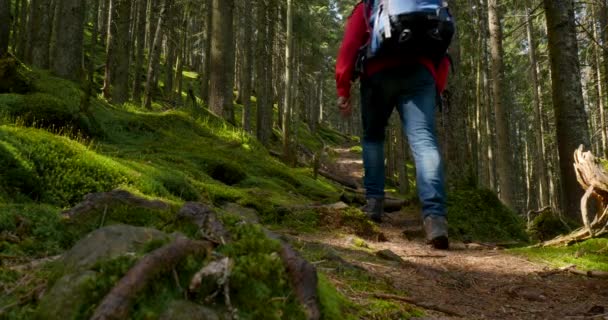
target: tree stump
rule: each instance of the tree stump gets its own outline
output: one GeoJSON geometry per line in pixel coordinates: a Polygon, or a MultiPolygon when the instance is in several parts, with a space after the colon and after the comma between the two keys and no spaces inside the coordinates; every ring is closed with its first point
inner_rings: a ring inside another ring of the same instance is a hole
{"type": "Polygon", "coordinates": [[[601,159],[596,158],[590,151],[585,151],[582,145],[574,152],[574,168],[579,182],[586,191],[581,200],[581,211],[584,227],[580,228],[565,236],[561,236],[541,244],[543,246],[567,245],[603,235],[608,233],[608,171],[604,166],[601,159]],[[588,211],[588,200],[593,196],[600,203],[600,209],[594,217],[591,217],[588,211]]]}

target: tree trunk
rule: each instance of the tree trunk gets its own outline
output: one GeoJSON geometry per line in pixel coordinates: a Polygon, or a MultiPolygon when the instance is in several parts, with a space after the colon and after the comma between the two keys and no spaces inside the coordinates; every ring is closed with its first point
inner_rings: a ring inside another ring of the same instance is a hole
{"type": "Polygon", "coordinates": [[[538,79],[536,44],[533,29],[533,25],[531,17],[531,11],[529,3],[530,0],[526,0],[526,17],[527,35],[529,46],[529,56],[531,68],[530,69],[533,88],[532,87],[534,106],[534,133],[536,151],[534,153],[536,181],[539,185],[538,193],[540,202],[539,207],[546,207],[549,203],[548,193],[549,195],[548,178],[546,168],[546,162],[543,141],[544,132],[541,118],[542,112],[542,102],[541,104],[542,91],[538,79]]]}
{"type": "Polygon", "coordinates": [[[258,140],[265,146],[269,145],[272,132],[272,92],[270,87],[272,75],[272,34],[271,30],[273,27],[271,24],[269,14],[269,1],[258,1],[257,12],[257,24],[258,35],[256,47],[256,71],[257,77],[256,81],[257,111],[257,123],[256,127],[258,140]]]}
{"type": "MultiPolygon", "coordinates": [[[[98,36],[98,20],[94,15],[93,21],[93,25],[91,39],[91,44],[89,54],[89,60],[87,64],[87,84],[81,105],[81,110],[87,115],[90,111],[90,99],[92,95],[94,88],[95,83],[94,79],[95,67],[95,59],[97,50],[98,36]]],[[[93,0],[93,8],[95,13],[99,8],[100,0],[93,0]]]]}
{"type": "Polygon", "coordinates": [[[285,91],[283,105],[283,150],[283,158],[286,163],[292,163],[292,153],[290,143],[292,114],[293,110],[293,105],[291,104],[292,88],[292,62],[293,40],[293,0],[287,0],[287,10],[286,19],[287,23],[286,27],[285,64],[285,91]]]}
{"type": "Polygon", "coordinates": [[[11,11],[10,13],[11,5],[11,0],[0,0],[0,21],[5,21],[0,26],[0,57],[1,57],[8,52],[9,43],[10,37],[10,26],[9,22],[11,19],[11,11]]]}
{"type": "MultiPolygon", "coordinates": [[[[605,110],[606,104],[606,75],[604,72],[602,61],[602,57],[607,58],[608,54],[604,53],[608,51],[607,47],[602,55],[603,50],[599,43],[602,39],[602,35],[607,31],[601,28],[606,28],[606,22],[602,23],[603,18],[605,17],[607,13],[601,13],[601,9],[606,10],[605,0],[603,0],[604,5],[599,5],[597,4],[593,5],[593,13],[592,17],[593,25],[593,35],[596,40],[593,46],[594,63],[598,79],[597,84],[598,101],[597,104],[599,110],[600,118],[599,128],[601,131],[601,136],[602,150],[600,154],[605,158],[608,158],[608,142],[605,110]],[[597,22],[599,22],[599,28],[597,22]]],[[[604,45],[608,45],[606,42],[604,45]]]]}
{"type": "Polygon", "coordinates": [[[497,161],[497,171],[500,190],[500,197],[504,204],[513,209],[517,208],[513,183],[511,178],[515,171],[514,171],[511,146],[510,142],[509,117],[506,108],[505,101],[504,70],[503,61],[502,32],[502,28],[497,0],[488,0],[488,17],[491,45],[492,71],[494,106],[496,131],[497,161]]]}
{"type": "Polygon", "coordinates": [[[204,60],[202,73],[201,80],[202,78],[201,96],[205,103],[205,105],[209,106],[209,92],[210,80],[211,58],[212,39],[213,21],[213,0],[206,0],[206,6],[205,33],[205,47],[204,60]]]}
{"type": "Polygon", "coordinates": [[[154,37],[152,41],[152,45],[151,50],[149,54],[149,61],[148,65],[144,96],[144,105],[147,109],[152,110],[152,90],[153,82],[160,58],[160,50],[162,35],[162,26],[164,18],[166,12],[166,8],[169,4],[170,0],[166,0],[161,3],[161,9],[159,14],[154,37]]]}
{"type": "Polygon", "coordinates": [[[210,80],[210,90],[208,99],[210,110],[227,120],[229,122],[234,124],[233,90],[234,54],[233,29],[233,20],[234,0],[213,0],[212,36],[211,63],[211,67],[209,76],[210,80]]]}
{"type": "Polygon", "coordinates": [[[56,16],[53,32],[53,44],[51,62],[51,70],[57,75],[75,81],[81,80],[82,76],[83,40],[83,33],[85,13],[85,0],[64,0],[57,3],[56,16]]]}
{"type": "Polygon", "coordinates": [[[136,37],[135,56],[135,72],[133,82],[133,93],[132,98],[135,103],[139,104],[141,103],[142,77],[142,71],[144,68],[144,55],[146,31],[146,16],[147,0],[137,0],[137,22],[134,37],[136,37]]]}
{"type": "Polygon", "coordinates": [[[13,50],[16,54],[18,58],[24,60],[27,50],[27,26],[28,22],[29,2],[28,0],[21,0],[20,2],[19,23],[17,24],[18,30],[18,37],[16,43],[16,48],[13,48],[13,50]]]}
{"type": "Polygon", "coordinates": [[[26,61],[39,68],[48,69],[49,65],[50,41],[53,17],[51,9],[51,2],[47,0],[32,0],[30,8],[29,29],[28,27],[29,43],[27,57],[26,61]]]}
{"type": "Polygon", "coordinates": [[[109,29],[107,49],[104,85],[104,97],[117,104],[122,104],[128,100],[129,60],[130,62],[129,43],[129,32],[131,4],[129,0],[111,0],[110,7],[109,29]]]}
{"type": "Polygon", "coordinates": [[[241,88],[241,95],[243,107],[242,122],[242,126],[244,131],[251,133],[251,114],[252,116],[251,107],[252,83],[254,56],[253,44],[254,44],[254,27],[252,13],[244,13],[243,16],[244,25],[243,30],[244,33],[242,46],[244,51],[242,65],[243,63],[241,79],[242,83],[241,88]]]}
{"type": "Polygon", "coordinates": [[[544,0],[544,4],[547,23],[553,94],[553,101],[556,118],[557,139],[559,152],[563,203],[562,210],[569,216],[576,219],[580,219],[580,210],[579,201],[584,194],[577,182],[575,173],[572,167],[572,154],[581,144],[589,146],[587,121],[583,103],[578,52],[574,14],[574,0],[562,0],[558,1],[544,0]]]}

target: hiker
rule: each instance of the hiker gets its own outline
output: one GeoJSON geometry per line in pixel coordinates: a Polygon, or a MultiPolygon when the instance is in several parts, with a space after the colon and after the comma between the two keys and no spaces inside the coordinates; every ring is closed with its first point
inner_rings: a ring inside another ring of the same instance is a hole
{"type": "Polygon", "coordinates": [[[363,159],[364,165],[364,184],[367,202],[363,210],[373,221],[380,222],[383,214],[385,176],[384,153],[385,130],[390,116],[395,106],[399,113],[404,133],[407,137],[415,160],[417,188],[422,207],[422,216],[428,243],[437,249],[449,249],[447,228],[445,179],[442,160],[438,146],[434,116],[439,94],[444,90],[451,62],[446,53],[454,32],[454,25],[451,15],[442,0],[432,1],[410,0],[364,0],[357,4],[347,22],[344,37],[336,62],[336,78],[339,110],[344,118],[352,115],[352,106],[350,98],[351,81],[360,78],[363,159]]]}

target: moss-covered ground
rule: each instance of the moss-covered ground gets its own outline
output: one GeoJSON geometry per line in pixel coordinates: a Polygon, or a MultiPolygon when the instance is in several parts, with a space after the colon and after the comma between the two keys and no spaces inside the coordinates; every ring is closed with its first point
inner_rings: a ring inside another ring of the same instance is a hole
{"type": "MultiPolygon", "coordinates": [[[[38,305],[32,294],[39,285],[50,285],[51,274],[40,271],[33,273],[11,267],[59,254],[66,250],[87,233],[103,225],[119,223],[151,227],[170,232],[195,233],[190,227],[174,222],[175,213],[184,201],[199,201],[218,207],[228,202],[255,209],[264,224],[278,225],[295,216],[286,208],[338,201],[340,193],[337,187],[321,179],[314,180],[308,168],[290,168],[269,155],[267,150],[247,133],[224,122],[204,110],[180,109],[162,110],[164,106],[156,105],[153,112],[145,111],[133,105],[114,106],[97,97],[92,98],[91,112],[85,113],[79,109],[82,93],[77,85],[51,76],[47,73],[19,65],[17,70],[24,87],[18,92],[0,93],[0,291],[10,294],[0,294],[0,314],[11,319],[22,319],[31,316],[38,305]],[[138,208],[118,207],[74,221],[63,218],[61,212],[80,202],[86,194],[113,190],[122,189],[146,198],[158,199],[170,204],[170,210],[158,211],[138,208]]],[[[235,243],[221,251],[236,258],[233,286],[235,303],[239,305],[243,317],[271,319],[289,315],[299,319],[303,313],[290,294],[285,274],[276,253],[277,247],[260,232],[237,229],[235,243]],[[269,307],[259,308],[260,301],[276,301],[269,307]]],[[[114,275],[102,276],[93,284],[102,292],[125,271],[126,261],[108,262],[105,269],[114,275]]],[[[306,138],[313,150],[327,143],[322,136],[307,133],[306,138]]],[[[133,316],[145,318],[159,310],[143,308],[133,316]]],[[[343,137],[326,128],[321,128],[326,137],[339,139],[343,137]]],[[[325,284],[324,298],[334,299],[331,289],[325,284]]],[[[141,305],[161,305],[157,299],[141,305]]]]}
{"type": "Polygon", "coordinates": [[[589,240],[566,247],[529,248],[522,248],[512,249],[511,252],[528,257],[535,261],[547,263],[557,268],[575,265],[578,269],[588,271],[586,270],[608,271],[608,238],[590,239],[589,240]]]}

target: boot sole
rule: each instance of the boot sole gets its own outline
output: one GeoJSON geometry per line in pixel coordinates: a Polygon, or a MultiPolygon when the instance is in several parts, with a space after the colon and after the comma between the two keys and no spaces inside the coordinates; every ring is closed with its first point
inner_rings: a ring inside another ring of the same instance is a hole
{"type": "Polygon", "coordinates": [[[449,241],[447,236],[440,236],[429,241],[429,243],[434,249],[441,250],[448,250],[449,248],[449,241]]]}

